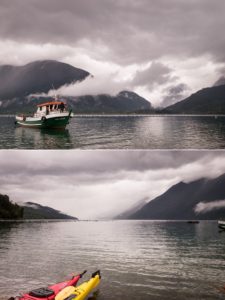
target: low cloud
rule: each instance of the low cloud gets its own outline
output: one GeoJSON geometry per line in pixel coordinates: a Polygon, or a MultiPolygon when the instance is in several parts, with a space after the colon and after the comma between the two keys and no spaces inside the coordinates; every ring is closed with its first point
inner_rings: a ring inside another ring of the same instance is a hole
{"type": "Polygon", "coordinates": [[[66,96],[74,96],[93,95],[106,94],[113,95],[117,95],[120,91],[125,90],[129,90],[130,86],[128,82],[124,81],[117,81],[115,78],[115,74],[111,74],[109,75],[104,75],[90,76],[83,81],[78,83],[67,85],[65,85],[56,90],[51,90],[48,92],[48,96],[54,96],[56,92],[56,94],[66,96]]]}
{"type": "MultiPolygon", "coordinates": [[[[163,86],[177,79],[172,74],[173,70],[163,64],[159,62],[152,62],[148,68],[141,70],[140,68],[134,71],[135,67],[131,68],[130,76],[125,75],[123,74],[127,72],[122,72],[120,69],[114,72],[106,73],[99,73],[93,76],[90,76],[82,82],[63,86],[56,90],[52,90],[48,92],[47,96],[54,96],[56,92],[58,95],[71,96],[96,95],[103,94],[116,95],[123,90],[135,91],[141,87],[145,87],[149,92],[157,86],[163,86]]],[[[169,92],[173,93],[175,99],[175,87],[169,92]]],[[[177,93],[181,93],[178,89],[182,87],[184,90],[184,86],[177,87],[177,93]]]]}
{"type": "Polygon", "coordinates": [[[157,62],[153,61],[148,68],[141,71],[137,71],[133,80],[132,81],[133,86],[145,86],[149,89],[151,90],[155,85],[162,85],[170,81],[174,80],[174,79],[171,74],[173,70],[167,66],[159,62],[157,62]]]}
{"type": "Polygon", "coordinates": [[[183,83],[178,83],[180,84],[170,86],[164,89],[165,96],[162,99],[162,101],[161,106],[166,107],[184,99],[186,97],[187,97],[190,91],[190,89],[187,85],[183,83]]]}
{"type": "Polygon", "coordinates": [[[197,204],[195,208],[195,212],[199,214],[203,214],[213,210],[222,209],[220,208],[225,208],[225,200],[217,200],[219,201],[207,202],[201,202],[197,204]]]}
{"type": "Polygon", "coordinates": [[[223,151],[104,151],[70,151],[66,150],[56,151],[45,150],[31,151],[1,150],[0,155],[1,166],[0,171],[1,193],[9,195],[11,200],[18,202],[25,202],[30,201],[50,206],[80,218],[98,218],[115,216],[135,205],[145,198],[151,200],[164,192],[173,185],[181,181],[188,182],[207,176],[213,178],[225,173],[225,159],[223,151]]]}

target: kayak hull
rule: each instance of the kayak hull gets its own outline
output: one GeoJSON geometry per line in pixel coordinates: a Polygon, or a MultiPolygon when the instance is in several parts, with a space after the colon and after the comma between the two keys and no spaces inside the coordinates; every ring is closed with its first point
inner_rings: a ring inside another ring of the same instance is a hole
{"type": "Polygon", "coordinates": [[[27,293],[20,297],[19,296],[19,300],[53,300],[60,291],[69,286],[76,286],[77,283],[84,273],[73,277],[69,280],[62,282],[56,283],[58,284],[51,285],[46,288],[42,288],[31,291],[27,293]],[[44,295],[44,290],[46,293],[46,295],[44,295]],[[42,291],[42,295],[41,293],[42,291]]]}
{"type": "Polygon", "coordinates": [[[101,277],[100,275],[100,271],[98,271],[92,274],[92,278],[89,280],[76,287],[72,287],[72,286],[67,287],[60,292],[59,292],[55,298],[55,300],[66,300],[64,299],[71,300],[84,300],[90,293],[94,291],[99,284],[100,282],[101,277]]]}

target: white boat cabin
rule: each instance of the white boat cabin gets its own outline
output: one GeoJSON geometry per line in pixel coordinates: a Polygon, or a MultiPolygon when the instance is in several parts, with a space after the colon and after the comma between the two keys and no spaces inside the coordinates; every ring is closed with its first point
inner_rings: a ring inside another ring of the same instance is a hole
{"type": "Polygon", "coordinates": [[[60,101],[51,101],[53,102],[48,102],[37,105],[37,111],[34,116],[36,117],[49,115],[56,114],[64,113],[68,110],[66,110],[66,106],[64,102],[60,101]]]}

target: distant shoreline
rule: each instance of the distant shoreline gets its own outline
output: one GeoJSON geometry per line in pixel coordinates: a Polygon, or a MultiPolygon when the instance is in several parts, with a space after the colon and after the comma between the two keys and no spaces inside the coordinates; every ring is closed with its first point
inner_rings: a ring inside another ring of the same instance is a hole
{"type": "MultiPolygon", "coordinates": [[[[155,114],[143,114],[137,113],[139,114],[134,113],[120,114],[106,114],[102,113],[94,114],[89,113],[85,114],[81,114],[77,113],[78,114],[74,114],[72,118],[81,117],[121,117],[125,116],[134,117],[143,117],[141,116],[148,117],[161,117],[159,116],[166,117],[208,117],[215,117],[213,118],[221,117],[225,117],[225,114],[161,114],[163,113],[155,114]]],[[[1,114],[0,112],[0,117],[15,117],[15,114],[1,114]]]]}
{"type": "MultiPolygon", "coordinates": [[[[154,219],[156,220],[150,219],[115,219],[99,220],[93,219],[95,220],[83,220],[63,219],[0,219],[0,223],[4,223],[6,222],[8,223],[13,222],[18,223],[43,222],[47,222],[45,223],[52,222],[122,222],[126,221],[133,222],[141,221],[146,222],[160,222],[167,223],[165,222],[172,223],[176,223],[174,222],[182,223],[186,223],[191,220],[187,219],[187,220],[180,219],[174,220],[163,220],[154,219]]],[[[216,219],[210,219],[212,220],[204,219],[195,219],[199,221],[199,223],[204,222],[211,222],[216,223],[219,221],[216,219]]]]}
{"type": "Polygon", "coordinates": [[[4,222],[9,223],[11,222],[16,223],[21,223],[38,222],[47,222],[45,223],[50,222],[76,222],[80,220],[72,219],[0,219],[0,223],[6,223],[4,222]]]}

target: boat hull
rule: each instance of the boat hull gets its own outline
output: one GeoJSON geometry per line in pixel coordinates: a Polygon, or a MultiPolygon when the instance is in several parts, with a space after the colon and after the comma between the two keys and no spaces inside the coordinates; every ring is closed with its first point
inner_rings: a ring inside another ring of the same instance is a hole
{"type": "Polygon", "coordinates": [[[225,221],[218,221],[218,227],[221,229],[225,230],[225,221]]]}
{"type": "Polygon", "coordinates": [[[20,126],[26,127],[37,128],[65,128],[69,122],[71,112],[67,114],[65,114],[54,116],[48,116],[40,118],[27,117],[27,118],[17,116],[16,119],[16,124],[20,126]]]}

